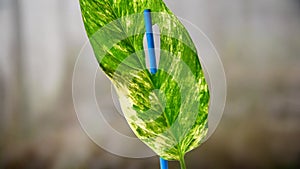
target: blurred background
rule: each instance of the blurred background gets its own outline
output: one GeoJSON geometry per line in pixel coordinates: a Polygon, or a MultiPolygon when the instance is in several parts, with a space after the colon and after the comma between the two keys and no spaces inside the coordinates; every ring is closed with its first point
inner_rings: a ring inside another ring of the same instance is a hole
{"type": "MultiPolygon", "coordinates": [[[[300,0],[233,0],[229,1],[217,0],[213,1],[197,0],[166,0],[167,4],[175,14],[192,22],[205,32],[217,49],[223,62],[227,78],[228,88],[227,101],[222,120],[214,135],[199,148],[187,154],[187,168],[192,169],[300,169],[300,163],[300,0]]],[[[0,168],[7,169],[74,169],[116,169],[120,168],[129,169],[148,169],[159,168],[157,157],[142,159],[134,159],[118,157],[103,150],[91,141],[81,128],[75,113],[72,100],[72,75],[75,62],[81,48],[87,39],[81,18],[78,0],[0,0],[0,168]]],[[[179,167],[178,163],[170,162],[170,169],[179,167]]]]}

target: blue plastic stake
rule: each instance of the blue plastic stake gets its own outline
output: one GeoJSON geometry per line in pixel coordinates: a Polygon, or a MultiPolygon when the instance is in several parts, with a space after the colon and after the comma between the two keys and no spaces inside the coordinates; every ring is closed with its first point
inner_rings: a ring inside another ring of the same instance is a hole
{"type": "Polygon", "coordinates": [[[162,158],[160,158],[160,168],[163,169],[168,169],[168,161],[167,161],[162,158]]]}
{"type": "Polygon", "coordinates": [[[157,71],[156,58],[155,53],[154,40],[152,27],[151,10],[149,9],[145,9],[144,11],[144,15],[146,31],[146,35],[148,47],[149,60],[150,64],[150,72],[151,74],[155,74],[157,71]]]}
{"type": "MultiPolygon", "coordinates": [[[[144,17],[146,30],[146,34],[148,47],[149,58],[150,66],[150,72],[151,74],[155,74],[157,71],[156,58],[155,54],[155,50],[153,34],[152,26],[151,11],[150,9],[145,9],[144,12],[144,17]]],[[[163,169],[168,169],[168,161],[167,161],[162,158],[160,158],[160,168],[163,169]]]]}

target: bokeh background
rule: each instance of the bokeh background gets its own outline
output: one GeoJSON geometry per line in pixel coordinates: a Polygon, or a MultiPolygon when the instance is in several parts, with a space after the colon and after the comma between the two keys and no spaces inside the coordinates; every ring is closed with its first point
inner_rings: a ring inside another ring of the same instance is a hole
{"type": "MultiPolygon", "coordinates": [[[[228,86],[227,102],[222,120],[214,135],[199,148],[187,154],[187,168],[193,169],[300,169],[300,0],[232,0],[228,1],[218,0],[213,1],[197,0],[165,0],[175,14],[190,21],[202,29],[212,41],[220,54],[225,70],[228,86]]],[[[81,169],[85,168],[92,169],[148,169],[159,168],[157,157],[142,159],[134,159],[118,157],[103,150],[91,141],[81,128],[75,113],[72,100],[72,75],[75,62],[81,48],[87,39],[81,18],[78,0],[0,0],[0,169],[81,169]]],[[[177,162],[170,162],[170,168],[180,168],[177,162]]]]}

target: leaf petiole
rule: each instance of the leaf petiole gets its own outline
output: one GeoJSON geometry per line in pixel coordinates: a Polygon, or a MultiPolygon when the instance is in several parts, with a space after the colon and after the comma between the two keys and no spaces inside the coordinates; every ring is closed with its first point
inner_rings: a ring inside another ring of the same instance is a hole
{"type": "Polygon", "coordinates": [[[185,159],[184,158],[184,154],[180,155],[179,163],[180,162],[181,169],[186,169],[185,159]]]}

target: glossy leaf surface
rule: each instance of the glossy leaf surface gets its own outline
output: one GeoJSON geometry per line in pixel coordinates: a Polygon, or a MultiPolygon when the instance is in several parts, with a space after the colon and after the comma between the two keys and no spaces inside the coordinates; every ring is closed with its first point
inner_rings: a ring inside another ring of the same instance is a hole
{"type": "Polygon", "coordinates": [[[198,57],[196,49],[187,31],[177,18],[166,6],[162,0],[80,0],[82,15],[87,34],[101,68],[110,79],[115,87],[117,92],[122,109],[128,123],[138,138],[139,138],[160,156],[168,160],[181,160],[185,153],[195,148],[201,144],[201,140],[206,136],[209,99],[209,90],[198,57]],[[143,39],[145,32],[143,13],[144,9],[151,9],[153,24],[157,24],[160,29],[160,59],[158,67],[158,71],[155,75],[151,75],[146,67],[145,58],[145,52],[143,46],[143,39]]]}

